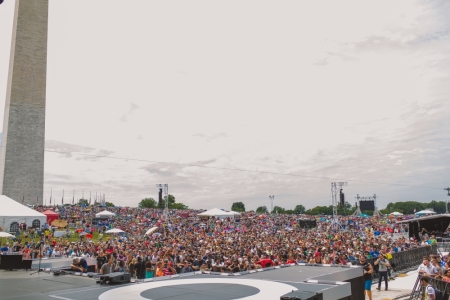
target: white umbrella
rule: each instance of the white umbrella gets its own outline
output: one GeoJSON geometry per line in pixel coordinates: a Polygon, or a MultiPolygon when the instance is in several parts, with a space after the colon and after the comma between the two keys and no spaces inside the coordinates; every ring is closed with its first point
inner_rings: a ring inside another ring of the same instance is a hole
{"type": "Polygon", "coordinates": [[[149,229],[145,234],[146,235],[150,235],[151,234],[159,228],[157,227],[153,227],[149,229]]]}
{"type": "Polygon", "coordinates": [[[0,232],[0,237],[7,237],[5,238],[15,237],[15,236],[5,232],[0,232]]]}
{"type": "Polygon", "coordinates": [[[120,233],[124,232],[123,230],[116,228],[112,228],[114,229],[111,229],[105,232],[106,233],[120,233]]]}

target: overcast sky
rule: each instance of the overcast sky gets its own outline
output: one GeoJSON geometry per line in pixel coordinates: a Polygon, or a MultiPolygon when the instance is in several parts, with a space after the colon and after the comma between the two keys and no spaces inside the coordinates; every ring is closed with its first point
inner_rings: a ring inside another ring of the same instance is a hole
{"type": "MultiPolygon", "coordinates": [[[[275,195],[274,204],[290,209],[301,203],[307,208],[330,204],[330,184],[334,181],[347,181],[346,200],[353,204],[356,196],[378,196],[378,206],[383,209],[389,202],[447,200],[445,188],[450,185],[450,1],[190,1],[102,0],[88,1],[50,0],[49,20],[46,127],[45,197],[48,204],[51,188],[54,196],[61,200],[63,188],[69,198],[76,191],[75,198],[80,198],[83,190],[86,198],[90,191],[106,194],[106,200],[118,205],[135,206],[144,197],[157,198],[156,184],[167,183],[176,200],[194,208],[229,208],[233,202],[242,201],[251,210],[263,204],[270,208],[269,195],[275,195]],[[129,158],[141,161],[94,157],[88,155],[129,158]],[[258,171],[262,173],[210,168],[212,167],[258,171]]],[[[0,7],[0,107],[4,107],[11,40],[14,0],[6,0],[0,7]]]]}

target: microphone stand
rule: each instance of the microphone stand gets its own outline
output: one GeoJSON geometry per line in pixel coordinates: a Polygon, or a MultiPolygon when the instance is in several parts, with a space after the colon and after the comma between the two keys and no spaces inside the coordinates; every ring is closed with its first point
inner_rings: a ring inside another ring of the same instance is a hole
{"type": "Polygon", "coordinates": [[[39,273],[41,272],[41,268],[42,252],[42,242],[40,242],[39,245],[39,261],[38,270],[34,272],[33,272],[29,275],[37,274],[35,273],[39,273]]]}

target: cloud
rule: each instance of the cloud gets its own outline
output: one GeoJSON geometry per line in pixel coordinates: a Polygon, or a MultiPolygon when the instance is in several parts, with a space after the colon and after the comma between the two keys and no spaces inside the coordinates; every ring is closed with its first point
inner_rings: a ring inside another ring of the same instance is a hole
{"type": "Polygon", "coordinates": [[[136,104],[132,102],[131,101],[129,110],[124,114],[123,114],[119,120],[119,121],[123,122],[127,122],[130,115],[133,115],[136,110],[139,109],[139,106],[136,104]]]}
{"type": "Polygon", "coordinates": [[[223,132],[219,133],[208,134],[198,133],[191,135],[195,137],[203,138],[208,142],[210,142],[217,139],[222,138],[228,137],[228,134],[223,132]]]}

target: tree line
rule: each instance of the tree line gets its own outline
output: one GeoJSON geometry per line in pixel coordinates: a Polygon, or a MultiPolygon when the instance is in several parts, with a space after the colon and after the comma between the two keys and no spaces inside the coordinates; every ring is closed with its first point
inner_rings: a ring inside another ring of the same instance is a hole
{"type": "MultiPolygon", "coordinates": [[[[140,208],[165,208],[165,204],[166,198],[165,196],[163,200],[161,203],[161,205],[159,205],[158,201],[152,198],[146,198],[141,200],[138,206],[140,208]]],[[[175,198],[173,195],[169,194],[168,197],[168,208],[171,209],[188,209],[188,206],[187,206],[182,203],[176,203],[175,198]]]]}
{"type": "MultiPolygon", "coordinates": [[[[389,214],[393,212],[399,212],[405,214],[411,214],[427,209],[431,209],[439,214],[446,212],[446,202],[433,200],[427,203],[422,202],[410,201],[390,203],[385,208],[379,210],[383,214],[389,214]]],[[[306,210],[303,205],[299,204],[293,209],[286,209],[276,205],[270,212],[266,206],[259,206],[256,210],[257,213],[268,213],[291,214],[326,215],[332,215],[333,209],[332,205],[326,206],[319,206],[306,210]]],[[[340,215],[350,215],[354,213],[357,208],[346,201],[344,206],[337,206],[337,213],[340,215]]],[[[231,210],[239,212],[245,212],[245,205],[241,202],[236,202],[232,204],[231,210]]],[[[362,211],[362,213],[372,215],[374,211],[362,211]]]]}

